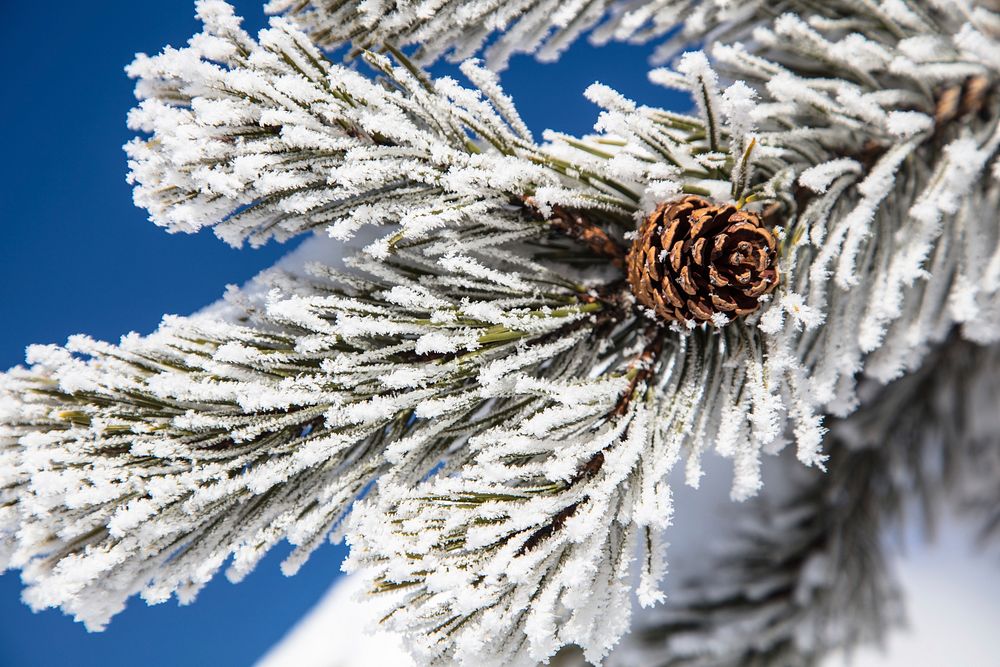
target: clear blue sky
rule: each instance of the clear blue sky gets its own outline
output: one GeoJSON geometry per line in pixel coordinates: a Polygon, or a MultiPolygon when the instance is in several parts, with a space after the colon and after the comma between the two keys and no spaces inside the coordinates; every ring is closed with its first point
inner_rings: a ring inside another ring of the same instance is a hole
{"type": "MultiPolygon", "coordinates": [[[[150,332],[164,313],[189,313],[218,298],[227,283],[242,283],[289,251],[289,245],[236,251],[210,235],[170,235],[147,221],[145,212],[133,207],[122,146],[130,137],[124,116],[133,103],[132,85],[122,70],[137,51],[157,52],[166,44],[182,45],[197,29],[191,0],[105,0],[101,2],[3,3],[0,13],[0,50],[5,92],[0,110],[4,159],[0,160],[0,223],[5,234],[0,249],[0,369],[21,363],[26,344],[60,343],[77,331],[110,341],[129,331],[150,332]]],[[[322,547],[296,577],[284,578],[277,567],[287,547],[272,553],[244,583],[234,586],[221,578],[211,583],[192,606],[180,607],[173,601],[152,608],[135,599],[104,633],[91,634],[56,610],[34,614],[19,601],[21,585],[16,571],[0,578],[0,667],[164,665],[248,665],[275,642],[316,602],[339,573],[343,546],[322,547]]],[[[647,83],[646,49],[617,45],[596,49],[580,42],[557,64],[541,65],[526,57],[517,58],[501,79],[534,132],[548,127],[579,134],[590,130],[597,110],[581,97],[582,90],[598,79],[642,103],[677,108],[683,98],[647,83]]],[[[259,2],[240,0],[233,3],[254,31],[266,22],[259,2]]],[[[434,68],[439,73],[456,71],[445,65],[434,68]]]]}

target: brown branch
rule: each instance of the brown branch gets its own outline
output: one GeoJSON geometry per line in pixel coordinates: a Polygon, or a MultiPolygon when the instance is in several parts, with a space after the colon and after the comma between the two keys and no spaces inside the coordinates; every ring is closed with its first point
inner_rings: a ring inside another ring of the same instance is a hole
{"type": "MultiPolygon", "coordinates": [[[[546,219],[551,228],[584,245],[595,254],[608,259],[615,266],[623,269],[626,249],[599,226],[587,219],[584,215],[577,211],[572,211],[555,204],[552,208],[552,216],[546,219]]],[[[545,219],[532,196],[522,197],[522,201],[532,214],[541,219],[545,219]]]]}
{"type": "MultiPolygon", "coordinates": [[[[955,126],[962,127],[975,117],[985,120],[983,115],[991,96],[997,92],[997,85],[986,76],[976,75],[968,78],[961,83],[943,89],[935,96],[933,112],[934,126],[932,132],[924,142],[941,142],[943,133],[955,126]]],[[[892,144],[870,138],[858,150],[842,153],[838,156],[854,159],[862,165],[862,173],[866,175],[890,148],[892,144]]],[[[784,203],[774,202],[765,209],[761,215],[766,226],[771,227],[782,223],[789,216],[784,203]]],[[[795,184],[793,192],[796,209],[802,211],[815,194],[803,186],[795,184]]]]}
{"type": "Polygon", "coordinates": [[[663,342],[663,336],[654,331],[652,339],[630,365],[630,372],[635,371],[627,389],[623,394],[612,415],[621,417],[626,413],[635,393],[636,389],[640,384],[648,381],[653,375],[656,360],[662,350],[663,342]]]}
{"type": "Polygon", "coordinates": [[[562,529],[568,519],[574,515],[580,504],[587,501],[587,497],[568,506],[562,510],[553,518],[551,522],[535,531],[522,545],[516,552],[516,556],[521,556],[537,547],[543,541],[555,533],[562,529]]]}
{"type": "Polygon", "coordinates": [[[934,117],[936,128],[940,128],[953,121],[962,119],[968,116],[981,114],[989,96],[993,92],[994,86],[986,76],[978,75],[967,78],[963,83],[952,86],[943,90],[936,100],[934,117]]]}
{"type": "MultiPolygon", "coordinates": [[[[648,382],[654,371],[656,359],[662,350],[663,336],[654,330],[652,340],[630,364],[630,371],[636,371],[621,399],[611,415],[619,417],[625,414],[640,383],[648,382]]],[[[557,513],[549,523],[541,527],[529,536],[515,554],[519,557],[530,551],[543,541],[562,529],[568,519],[573,516],[581,504],[587,502],[589,496],[584,496],[581,500],[574,502],[557,513]]],[[[570,479],[567,488],[584,479],[590,479],[597,475],[605,463],[604,450],[599,450],[585,463],[581,465],[574,477],[570,479]]],[[[625,437],[628,431],[627,427],[621,437],[625,437]]]]}
{"type": "MultiPolygon", "coordinates": [[[[633,361],[630,365],[630,370],[636,371],[611,415],[617,417],[621,417],[627,412],[638,386],[649,381],[653,374],[656,360],[662,350],[663,337],[654,333],[653,339],[633,361]]],[[[570,481],[570,486],[585,478],[591,478],[597,474],[603,466],[605,459],[604,450],[597,452],[584,464],[579,468],[576,474],[570,481]]],[[[623,433],[623,437],[628,433],[627,427],[623,433]]]]}

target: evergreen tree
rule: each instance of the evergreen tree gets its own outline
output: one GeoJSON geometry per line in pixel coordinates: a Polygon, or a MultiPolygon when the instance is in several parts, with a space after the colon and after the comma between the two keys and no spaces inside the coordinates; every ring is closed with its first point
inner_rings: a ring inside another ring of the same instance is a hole
{"type": "Polygon", "coordinates": [[[949,492],[996,533],[1000,424],[979,399],[994,396],[1000,319],[1000,93],[1000,15],[987,0],[764,0],[416,1],[271,0],[272,25],[254,38],[221,0],[197,2],[204,29],[183,48],[137,58],[130,68],[140,102],[128,119],[138,136],[126,147],[136,203],[169,232],[211,229],[233,246],[317,232],[365,244],[339,268],[320,262],[304,276],[274,272],[209,315],[165,319],[157,332],[108,345],[80,335],[63,346],[38,346],[0,380],[0,565],[22,569],[31,606],[60,608],[99,629],[131,598],[190,600],[223,566],[238,581],[281,539],[298,546],[282,567],[291,574],[323,540],[347,538],[353,568],[394,608],[385,619],[427,664],[528,665],[576,644],[597,664],[630,628],[633,596],[646,608],[661,603],[674,468],[696,487],[708,452],[732,459],[734,501],[748,500],[760,490],[762,456],[779,456],[792,488],[777,509],[748,504],[745,534],[713,572],[691,582],[660,611],[646,612],[625,649],[643,652],[652,665],[807,665],[829,650],[878,637],[894,599],[876,538],[909,496],[949,492]],[[641,105],[598,83],[584,94],[601,108],[593,136],[531,135],[494,73],[514,51],[551,58],[587,30],[595,40],[660,40],[652,82],[691,93],[697,108],[691,115],[641,105]],[[419,67],[441,56],[459,59],[468,84],[430,77],[419,67]],[[356,64],[339,64],[326,52],[347,43],[356,64]]]}

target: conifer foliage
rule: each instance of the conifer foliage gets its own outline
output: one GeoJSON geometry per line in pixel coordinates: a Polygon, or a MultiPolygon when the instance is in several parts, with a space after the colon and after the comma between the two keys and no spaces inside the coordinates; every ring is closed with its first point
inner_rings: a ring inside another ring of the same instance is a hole
{"type": "MultiPolygon", "coordinates": [[[[374,2],[271,0],[272,27],[251,37],[224,1],[201,0],[196,8],[205,28],[184,47],[138,58],[129,68],[139,100],[128,121],[138,136],[126,147],[136,203],[169,232],[211,229],[225,242],[258,244],[311,232],[364,241],[342,270],[318,262],[303,276],[271,272],[219,314],[166,319],[157,332],[108,345],[80,335],[63,346],[31,347],[27,363],[0,378],[0,565],[22,569],[32,607],[59,607],[99,629],[132,597],[189,601],[221,568],[238,581],[281,539],[298,546],[282,567],[291,574],[323,540],[347,537],[350,565],[395,607],[385,622],[405,633],[415,653],[427,664],[528,665],[575,643],[597,664],[629,629],[633,602],[659,604],[672,509],[668,475],[677,468],[697,487],[707,452],[732,459],[734,501],[760,490],[762,458],[792,445],[798,464],[820,469],[789,511],[806,508],[819,522],[787,522],[773,540],[817,540],[817,530],[842,531],[826,501],[831,486],[867,493],[842,481],[853,460],[837,438],[825,438],[824,416],[845,418],[878,393],[864,390],[916,372],[946,339],[992,345],[1000,334],[1000,162],[1000,18],[988,4],[951,0],[724,2],[717,0],[374,2]],[[661,40],[664,59],[680,44],[704,43],[649,74],[654,83],[689,92],[697,108],[690,115],[642,105],[599,83],[584,92],[599,109],[593,136],[531,135],[494,72],[516,50],[550,57],[593,26],[595,39],[661,40]],[[466,82],[427,76],[418,65],[444,54],[459,59],[466,82]],[[324,51],[349,42],[362,63],[341,64],[324,51]],[[700,207],[679,227],[665,218],[693,200],[700,207]],[[485,64],[473,59],[494,32],[485,64]],[[398,48],[418,44],[412,59],[398,48]]],[[[791,613],[774,645],[816,623],[791,613]]],[[[989,434],[954,452],[989,461],[989,434]]],[[[712,607],[697,612],[705,634],[730,616],[712,607]]],[[[734,576],[741,586],[770,574],[753,569],[734,576]]],[[[865,638],[847,632],[824,648],[865,638]]],[[[988,490],[967,502],[989,507],[988,490]]],[[[873,466],[896,455],[873,450],[873,466]]],[[[996,481],[981,467],[979,489],[996,481]]]]}

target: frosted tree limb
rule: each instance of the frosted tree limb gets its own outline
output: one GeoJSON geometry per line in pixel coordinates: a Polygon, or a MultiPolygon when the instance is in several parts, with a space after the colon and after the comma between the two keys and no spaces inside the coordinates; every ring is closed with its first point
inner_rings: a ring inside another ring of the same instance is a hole
{"type": "MultiPolygon", "coordinates": [[[[376,477],[394,468],[398,484],[414,484],[434,470],[452,440],[463,438],[484,408],[521,411],[544,398],[545,377],[554,372],[576,374],[572,366],[545,370],[588,336],[590,314],[600,312],[600,303],[578,301],[571,291],[546,284],[544,273],[523,277],[541,289],[533,296],[507,298],[507,307],[468,300],[470,293],[502,295],[506,290],[462,271],[440,272],[438,289],[422,288],[415,278],[435,271],[423,260],[403,253],[375,279],[349,278],[346,290],[319,278],[302,295],[271,293],[242,326],[201,318],[169,318],[152,337],[127,336],[117,347],[77,336],[64,348],[49,346],[30,349],[31,370],[17,369],[4,376],[2,388],[5,500],[17,503],[21,518],[16,549],[7,552],[10,564],[24,569],[28,601],[37,607],[60,605],[93,628],[100,628],[135,592],[156,603],[174,593],[187,602],[233,554],[229,578],[242,579],[271,546],[286,538],[299,547],[284,564],[293,573],[376,477]],[[521,391],[479,384],[475,378],[499,363],[510,364],[539,386],[521,391]],[[544,342],[558,332],[561,343],[544,342]],[[14,442],[24,448],[12,459],[14,442]]],[[[15,509],[6,501],[4,519],[15,509]]]]}
{"type": "MultiPolygon", "coordinates": [[[[266,7],[270,13],[286,15],[306,30],[317,44],[329,49],[349,42],[356,49],[372,48],[387,40],[406,46],[415,45],[417,62],[427,63],[441,56],[460,61],[483,51],[490,67],[502,69],[513,55],[520,53],[532,54],[544,61],[555,61],[576,39],[588,33],[592,42],[602,43],[612,40],[635,42],[670,39],[657,54],[658,61],[702,37],[704,32],[720,24],[751,23],[769,14],[768,4],[758,0],[736,3],[717,0],[490,0],[430,2],[423,0],[400,0],[382,3],[355,3],[338,0],[270,0],[266,7]],[[678,27],[682,27],[680,35],[673,35],[678,27]]],[[[806,3],[782,2],[786,6],[806,3]]]]}
{"type": "Polygon", "coordinates": [[[943,503],[965,508],[988,529],[995,524],[995,493],[976,481],[997,480],[996,450],[1000,444],[1000,421],[986,405],[998,395],[1000,351],[952,339],[933,352],[918,372],[884,387],[871,386],[859,412],[830,424],[831,473],[822,475],[784,468],[794,481],[791,493],[775,507],[759,506],[744,516],[739,538],[726,544],[714,561],[704,566],[705,575],[689,580],[662,608],[641,614],[635,632],[613,656],[610,664],[651,664],[692,667],[812,665],[834,650],[848,653],[862,644],[880,641],[888,628],[899,624],[905,614],[884,559],[881,537],[917,506],[931,529],[943,503]]]}
{"type": "Polygon", "coordinates": [[[149,209],[151,220],[171,231],[195,232],[207,226],[232,245],[286,239],[310,229],[327,228],[337,238],[350,238],[362,225],[401,225],[399,232],[371,248],[382,255],[401,238],[422,239],[444,225],[475,220],[506,232],[511,210],[524,195],[535,195],[543,211],[549,211],[539,191],[560,190],[566,200],[619,223],[635,211],[638,197],[624,182],[588,168],[594,157],[580,149],[577,160],[556,155],[535,143],[491,74],[470,61],[462,69],[481,89],[464,89],[451,79],[430,80],[396,52],[396,60],[367,53],[367,62],[385,77],[375,81],[327,60],[305,36],[280,19],[256,41],[240,29],[239,21],[225,5],[205,1],[199,5],[206,29],[181,50],[168,49],[154,57],[140,56],[128,69],[142,103],[129,116],[130,127],[152,136],[135,138],[127,147],[136,204],[149,209]]]}
{"type": "MultiPolygon", "coordinates": [[[[697,487],[707,451],[733,461],[732,499],[745,501],[761,488],[761,457],[792,445],[802,465],[826,467],[824,414],[849,415],[862,403],[859,382],[889,383],[919,368],[931,349],[954,333],[981,344],[1000,337],[1000,232],[996,224],[1000,54],[996,15],[955,2],[870,4],[843,1],[753,20],[752,41],[712,43],[711,55],[690,51],[651,79],[693,94],[698,111],[690,115],[639,105],[600,83],[584,94],[601,109],[592,137],[548,134],[537,144],[492,74],[473,63],[463,66],[475,89],[425,75],[402,55],[367,55],[373,78],[328,62],[306,34],[282,18],[252,39],[224,2],[198,3],[205,29],[185,48],[138,59],[131,69],[142,101],[130,121],[143,135],[128,146],[137,202],[173,232],[212,228],[231,243],[258,243],[321,228],[344,240],[366,227],[381,235],[339,273],[319,264],[308,282],[277,277],[268,298],[245,304],[242,321],[171,317],[152,337],[129,336],[116,346],[74,337],[67,346],[39,348],[2,378],[0,556],[23,571],[35,607],[57,606],[99,628],[136,593],[155,603],[175,594],[185,602],[233,555],[229,576],[238,580],[281,538],[300,546],[286,566],[291,572],[323,538],[348,535],[352,567],[365,571],[373,591],[399,603],[388,619],[428,663],[532,665],[574,642],[596,663],[627,630],[632,590],[643,605],[658,604],[671,505],[667,476],[676,467],[697,487]],[[699,293],[691,272],[723,255],[732,271],[701,280],[751,281],[752,268],[770,274],[748,307],[668,320],[640,303],[620,266],[622,250],[641,250],[652,300],[699,293]],[[651,214],[685,194],[699,197],[693,217],[659,224],[651,214]],[[637,246],[636,231],[649,219],[664,247],[637,246]],[[667,263],[681,277],[675,285],[656,272],[667,263]]],[[[731,26],[714,13],[705,33],[731,26]]]]}

